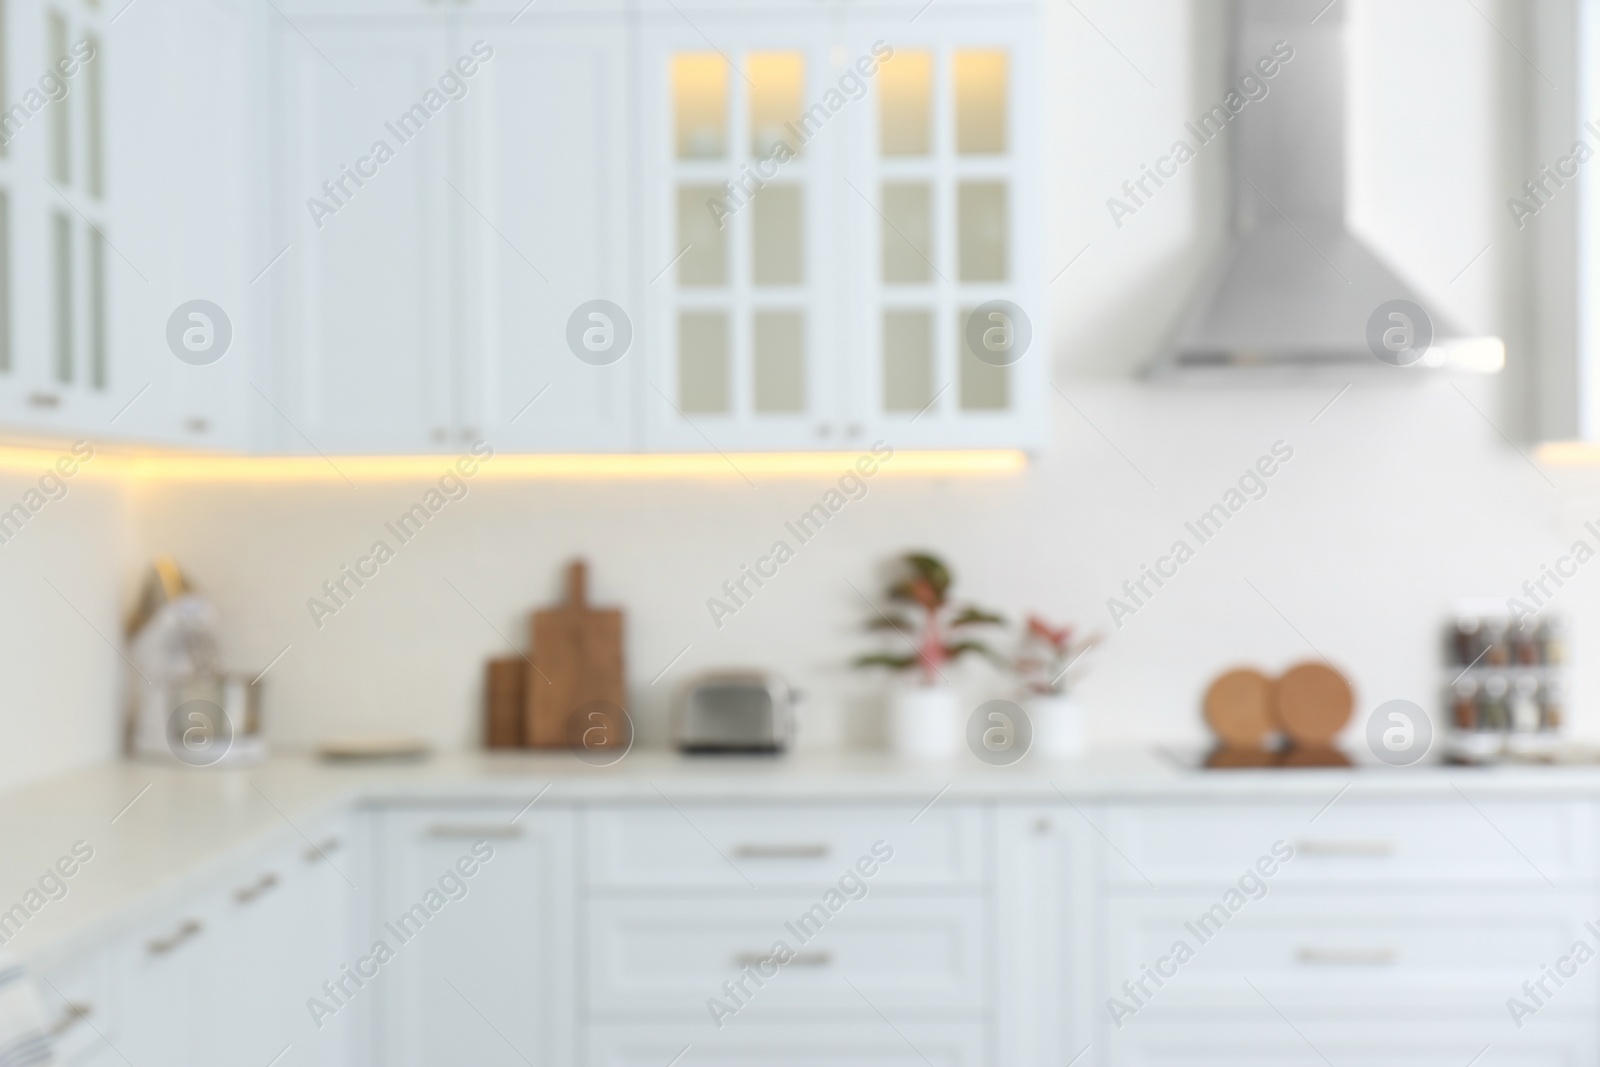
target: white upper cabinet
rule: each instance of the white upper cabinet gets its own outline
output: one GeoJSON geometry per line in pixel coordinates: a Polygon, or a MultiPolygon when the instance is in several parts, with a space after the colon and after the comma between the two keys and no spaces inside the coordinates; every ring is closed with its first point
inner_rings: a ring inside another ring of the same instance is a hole
{"type": "Polygon", "coordinates": [[[459,235],[457,271],[463,413],[471,431],[504,452],[635,451],[640,337],[628,265],[634,236],[632,198],[637,165],[629,133],[628,87],[631,83],[626,26],[616,19],[531,18],[531,12],[509,28],[503,18],[465,20],[462,37],[492,41],[493,53],[465,105],[468,147],[451,202],[453,226],[459,235]]]}
{"type": "Polygon", "coordinates": [[[698,30],[671,12],[646,16],[640,99],[643,293],[651,355],[645,405],[649,444],[659,450],[832,448],[849,435],[841,303],[847,296],[838,266],[847,257],[840,217],[842,135],[807,138],[802,128],[805,107],[830,82],[837,37],[822,19],[697,17],[698,30]]]}
{"type": "Polygon", "coordinates": [[[646,405],[650,443],[661,448],[851,448],[880,437],[904,447],[1018,446],[1038,442],[1047,376],[1043,299],[1041,153],[1034,106],[1036,22],[1027,9],[996,7],[975,15],[971,7],[913,23],[878,10],[831,20],[815,13],[755,16],[718,9],[695,13],[693,27],[671,10],[645,16],[642,106],[645,263],[656,272],[645,287],[653,357],[646,405]]]}
{"type": "Polygon", "coordinates": [[[4,130],[0,137],[0,356],[0,409],[8,426],[24,432],[65,432],[102,438],[116,410],[118,392],[126,385],[111,367],[114,333],[109,319],[108,283],[124,269],[111,250],[106,148],[106,54],[102,12],[80,1],[58,4],[8,4],[0,15],[4,22],[4,130]]]}
{"type": "MultiPolygon", "coordinates": [[[[250,388],[268,351],[250,280],[271,259],[257,212],[241,209],[264,196],[259,124],[240,122],[255,97],[262,62],[253,28],[228,9],[204,0],[176,0],[147,9],[133,7],[107,29],[85,74],[99,66],[111,86],[102,120],[91,101],[80,99],[86,138],[102,123],[108,148],[103,164],[86,148],[83,181],[91,203],[99,186],[117,207],[113,218],[85,235],[91,331],[96,277],[103,274],[109,295],[105,392],[114,405],[105,426],[83,428],[115,437],[224,450],[249,449],[265,407],[250,388]]],[[[95,379],[99,342],[92,335],[87,362],[95,379]]],[[[94,84],[86,77],[74,94],[94,84]]]]}
{"type": "Polygon", "coordinates": [[[1048,369],[1038,15],[1035,4],[842,5],[481,0],[288,0],[276,9],[207,0],[130,7],[115,24],[89,0],[8,4],[8,93],[53,50],[94,47],[63,101],[42,107],[0,157],[0,421],[5,427],[250,451],[335,454],[453,452],[482,437],[503,452],[832,450],[862,448],[881,438],[900,448],[1034,447],[1044,439],[1048,369]]]}
{"type": "Polygon", "coordinates": [[[479,73],[479,59],[458,43],[443,17],[417,22],[302,20],[300,33],[286,25],[274,38],[284,142],[273,203],[280,227],[278,240],[290,249],[273,273],[279,308],[276,397],[283,425],[276,439],[287,450],[333,453],[412,453],[453,447],[458,433],[459,392],[456,385],[452,298],[459,283],[452,272],[451,162],[462,131],[459,99],[479,73]]]}
{"type": "Polygon", "coordinates": [[[996,5],[975,16],[973,9],[929,9],[910,25],[859,19],[848,50],[859,71],[871,71],[865,98],[842,108],[851,140],[842,223],[854,237],[845,261],[849,296],[838,303],[846,311],[851,419],[870,435],[910,449],[1042,445],[1049,387],[1049,340],[1044,261],[1045,220],[1037,17],[1027,8],[996,5]]]}

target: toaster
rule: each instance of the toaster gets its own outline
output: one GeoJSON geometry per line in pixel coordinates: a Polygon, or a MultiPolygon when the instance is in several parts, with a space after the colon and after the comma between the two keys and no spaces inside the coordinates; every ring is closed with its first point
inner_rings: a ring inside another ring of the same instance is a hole
{"type": "Polygon", "coordinates": [[[781,677],[759,670],[718,670],[695,677],[681,689],[673,712],[673,736],[678,749],[687,753],[781,753],[789,747],[794,731],[793,706],[796,693],[781,677]]]}

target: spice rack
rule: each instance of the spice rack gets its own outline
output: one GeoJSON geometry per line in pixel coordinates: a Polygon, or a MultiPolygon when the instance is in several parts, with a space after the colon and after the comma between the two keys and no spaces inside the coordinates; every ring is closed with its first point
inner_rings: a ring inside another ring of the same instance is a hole
{"type": "Polygon", "coordinates": [[[1460,606],[1446,632],[1444,696],[1447,756],[1460,761],[1485,762],[1506,756],[1535,756],[1551,752],[1559,745],[1565,716],[1567,647],[1566,619],[1556,615],[1542,615],[1515,620],[1497,604],[1460,606]]]}

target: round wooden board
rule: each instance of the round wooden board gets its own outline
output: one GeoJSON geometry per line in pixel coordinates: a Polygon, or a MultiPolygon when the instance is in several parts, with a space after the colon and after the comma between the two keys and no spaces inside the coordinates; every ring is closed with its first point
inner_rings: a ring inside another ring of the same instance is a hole
{"type": "Polygon", "coordinates": [[[1227,749],[1260,749],[1278,727],[1273,714],[1273,681],[1260,672],[1246,667],[1226,672],[1214,681],[1205,694],[1203,708],[1205,720],[1227,749]]]}
{"type": "Polygon", "coordinates": [[[1349,682],[1340,672],[1324,663],[1308,662],[1293,666],[1279,679],[1276,688],[1277,717],[1288,735],[1296,744],[1312,748],[1327,748],[1350,719],[1354,704],[1353,690],[1349,682]]]}

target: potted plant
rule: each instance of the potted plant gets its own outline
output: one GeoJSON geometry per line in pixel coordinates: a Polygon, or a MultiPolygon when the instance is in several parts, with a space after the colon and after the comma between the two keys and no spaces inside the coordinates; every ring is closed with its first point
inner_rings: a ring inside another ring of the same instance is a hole
{"type": "Polygon", "coordinates": [[[1072,626],[1053,626],[1038,615],[1029,614],[1010,664],[1022,687],[1024,704],[1033,730],[1032,751],[1046,757],[1069,758],[1081,755],[1085,746],[1084,713],[1071,693],[1072,671],[1086,652],[1099,642],[1098,634],[1076,641],[1072,626]]]}
{"type": "Polygon", "coordinates": [[[886,598],[895,606],[866,621],[868,630],[896,633],[909,647],[902,651],[865,654],[853,661],[857,667],[885,667],[900,674],[903,683],[896,688],[890,710],[890,738],[892,750],[905,757],[925,759],[949,758],[958,751],[962,735],[960,696],[942,669],[966,655],[976,654],[998,659],[989,647],[967,633],[975,627],[1004,624],[1002,616],[970,605],[958,607],[950,602],[951,573],[943,561],[929,553],[913,552],[896,559],[886,598]]]}

